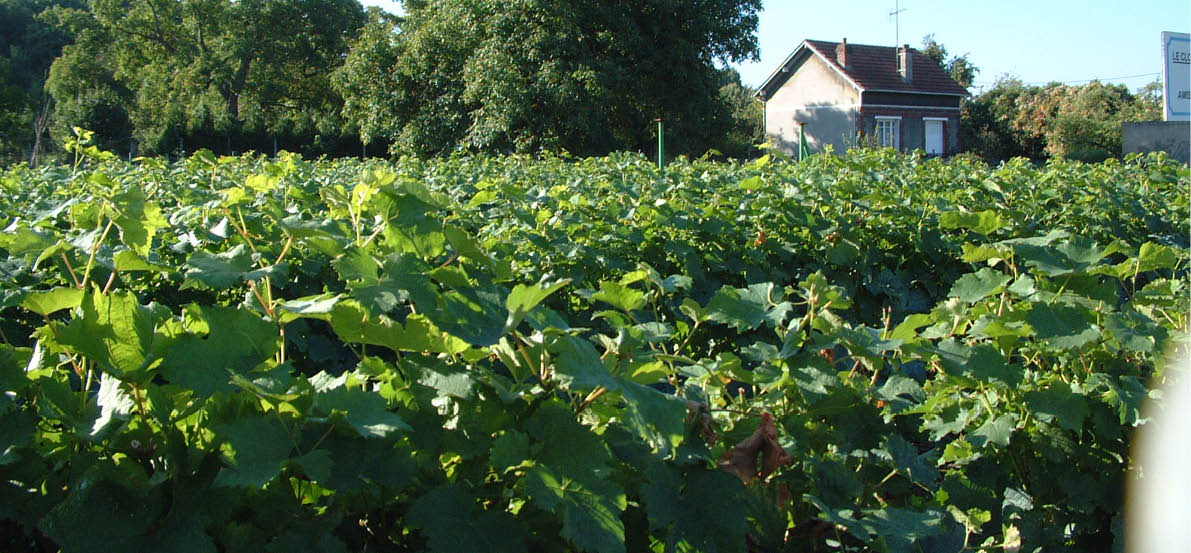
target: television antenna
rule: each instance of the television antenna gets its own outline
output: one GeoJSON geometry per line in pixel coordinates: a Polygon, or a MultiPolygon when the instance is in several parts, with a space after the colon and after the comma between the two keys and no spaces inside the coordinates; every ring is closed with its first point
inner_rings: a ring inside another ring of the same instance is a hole
{"type": "Polygon", "coordinates": [[[894,18],[895,22],[895,47],[900,47],[900,25],[899,14],[907,10],[904,9],[900,9],[899,0],[895,0],[895,9],[887,14],[894,18]]]}

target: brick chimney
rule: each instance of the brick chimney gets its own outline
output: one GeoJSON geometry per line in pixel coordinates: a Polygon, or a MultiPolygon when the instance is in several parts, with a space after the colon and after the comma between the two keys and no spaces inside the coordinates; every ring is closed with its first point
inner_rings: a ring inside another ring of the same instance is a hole
{"type": "Polygon", "coordinates": [[[898,51],[898,55],[897,59],[898,65],[898,74],[907,82],[912,82],[913,78],[912,73],[911,53],[908,44],[904,44],[898,51]]]}
{"type": "Polygon", "coordinates": [[[848,51],[846,37],[842,39],[842,43],[836,46],[836,53],[837,63],[842,67],[849,68],[847,55],[848,51]]]}

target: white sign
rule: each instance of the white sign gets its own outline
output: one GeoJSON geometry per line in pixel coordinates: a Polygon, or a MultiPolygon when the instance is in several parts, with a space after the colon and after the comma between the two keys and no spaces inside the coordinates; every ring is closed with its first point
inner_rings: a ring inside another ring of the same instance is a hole
{"type": "Polygon", "coordinates": [[[1164,118],[1168,121],[1191,121],[1191,35],[1184,33],[1162,32],[1162,46],[1164,62],[1163,69],[1164,109],[1164,118]]]}

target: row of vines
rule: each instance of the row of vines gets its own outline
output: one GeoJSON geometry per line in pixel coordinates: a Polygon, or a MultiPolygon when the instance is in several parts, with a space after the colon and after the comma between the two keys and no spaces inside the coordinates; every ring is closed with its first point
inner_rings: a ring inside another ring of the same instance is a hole
{"type": "Polygon", "coordinates": [[[869,150],[795,163],[769,155],[749,164],[682,160],[661,171],[637,155],[593,159],[461,157],[428,161],[307,161],[295,156],[221,158],[202,152],[175,164],[152,158],[123,163],[79,141],[73,165],[8,168],[0,178],[0,448],[0,548],[12,551],[364,551],[499,552],[1108,551],[1121,550],[1125,483],[1145,472],[1130,457],[1130,439],[1146,422],[1145,401],[1178,373],[1163,361],[1168,352],[1189,347],[1188,169],[1157,154],[1101,164],[1011,162],[995,167],[869,150]]]}

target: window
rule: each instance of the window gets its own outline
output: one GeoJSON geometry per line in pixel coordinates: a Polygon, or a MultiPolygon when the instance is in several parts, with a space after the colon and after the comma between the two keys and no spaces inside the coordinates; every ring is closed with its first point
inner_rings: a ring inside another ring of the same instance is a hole
{"type": "Polygon", "coordinates": [[[875,124],[875,136],[878,147],[890,147],[895,149],[899,149],[899,131],[900,117],[877,117],[875,124]]]}

